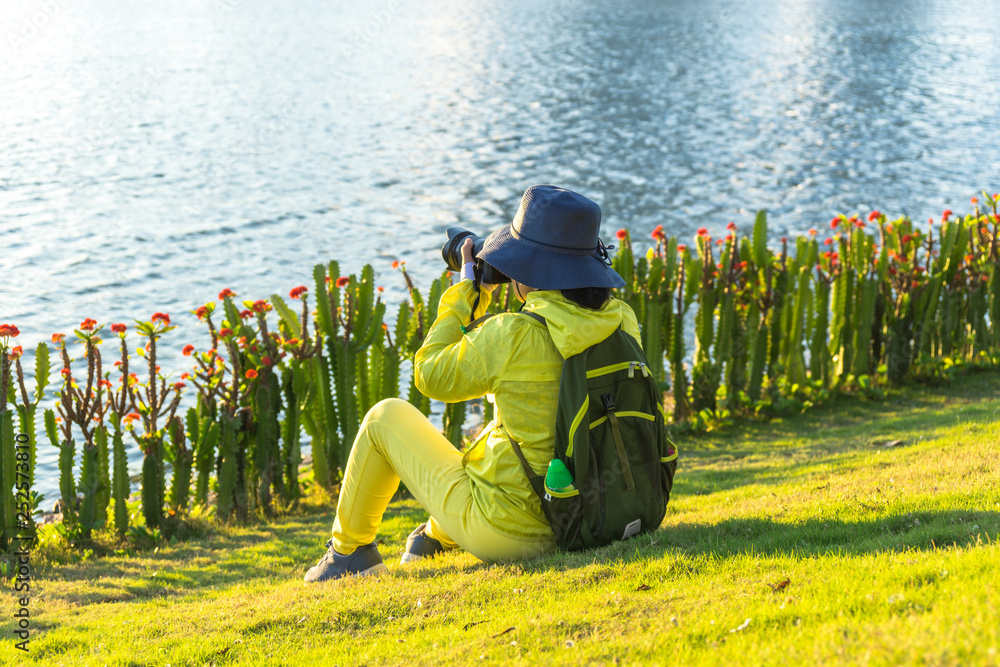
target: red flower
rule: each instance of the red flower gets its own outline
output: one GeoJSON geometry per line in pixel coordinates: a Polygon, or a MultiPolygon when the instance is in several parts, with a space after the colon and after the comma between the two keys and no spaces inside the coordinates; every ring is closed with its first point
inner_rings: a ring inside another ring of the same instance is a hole
{"type": "Polygon", "coordinates": [[[300,341],[296,338],[290,338],[292,339],[285,340],[284,343],[286,345],[296,346],[298,345],[300,341]]]}
{"type": "Polygon", "coordinates": [[[708,236],[708,232],[707,228],[702,227],[697,230],[697,235],[700,236],[705,237],[703,236],[708,236]]]}
{"type": "Polygon", "coordinates": [[[942,221],[947,221],[952,214],[951,210],[947,209],[943,211],[942,216],[942,221]]]}
{"type": "Polygon", "coordinates": [[[271,309],[270,305],[264,300],[256,300],[252,305],[252,310],[259,314],[267,312],[271,309]]]}
{"type": "Polygon", "coordinates": [[[816,229],[812,228],[808,231],[809,235],[814,236],[818,235],[818,231],[816,229]]]}
{"type": "Polygon", "coordinates": [[[831,238],[826,238],[823,243],[825,246],[829,246],[833,244],[833,239],[831,238]]]}
{"type": "Polygon", "coordinates": [[[905,244],[910,242],[912,238],[910,234],[906,234],[902,236],[901,241],[905,244]]]}
{"type": "Polygon", "coordinates": [[[891,266],[888,269],[889,274],[894,275],[898,274],[897,273],[897,269],[895,267],[891,266]]]}
{"type": "Polygon", "coordinates": [[[977,197],[973,197],[970,199],[970,203],[974,205],[975,205],[979,202],[978,201],[977,197]]]}
{"type": "Polygon", "coordinates": [[[616,233],[616,237],[620,240],[624,240],[628,237],[628,232],[624,229],[619,229],[616,233]]]}
{"type": "Polygon", "coordinates": [[[893,225],[892,224],[888,224],[885,228],[888,233],[892,233],[894,229],[893,225]]]}
{"type": "Polygon", "coordinates": [[[151,316],[151,322],[162,321],[166,325],[170,325],[170,317],[167,313],[157,312],[151,316]]]}
{"type": "Polygon", "coordinates": [[[684,253],[687,249],[687,248],[686,244],[678,244],[677,247],[678,252],[684,253]]]}
{"type": "Polygon", "coordinates": [[[232,335],[233,333],[232,329],[228,328],[222,328],[219,332],[219,336],[223,337],[227,337],[232,335]]]}
{"type": "Polygon", "coordinates": [[[96,320],[90,318],[86,318],[80,325],[80,329],[86,331],[92,331],[97,324],[96,320]]]}
{"type": "Polygon", "coordinates": [[[19,345],[12,348],[10,355],[10,359],[15,359],[21,357],[23,353],[23,347],[19,345]]]}
{"type": "Polygon", "coordinates": [[[830,257],[831,261],[835,261],[839,259],[839,253],[837,252],[832,252],[830,257]]]}
{"type": "Polygon", "coordinates": [[[737,225],[733,222],[729,222],[727,225],[727,230],[731,231],[735,231],[737,229],[737,225]]]}
{"type": "Polygon", "coordinates": [[[737,266],[738,269],[741,270],[745,269],[747,267],[748,263],[747,261],[741,261],[737,266]]]}
{"type": "Polygon", "coordinates": [[[195,313],[199,320],[203,320],[212,313],[212,309],[206,304],[198,308],[195,313]]]}
{"type": "Polygon", "coordinates": [[[257,371],[253,369],[250,369],[246,371],[245,376],[246,378],[251,380],[255,379],[259,376],[258,375],[257,371]]]}
{"type": "Polygon", "coordinates": [[[780,240],[782,244],[786,244],[787,242],[787,237],[781,237],[780,240]]]}
{"type": "Polygon", "coordinates": [[[62,369],[61,370],[61,374],[66,377],[69,377],[72,371],[68,368],[64,368],[62,369]]]}
{"type": "Polygon", "coordinates": [[[299,286],[294,288],[290,292],[290,297],[293,299],[299,299],[304,293],[308,292],[308,288],[305,286],[299,286]]]}
{"type": "Polygon", "coordinates": [[[12,324],[0,324],[0,337],[17,337],[20,333],[18,328],[12,324]]]}
{"type": "Polygon", "coordinates": [[[350,280],[347,276],[343,276],[338,278],[336,282],[336,288],[342,288],[348,285],[350,280]]]}
{"type": "Polygon", "coordinates": [[[182,373],[181,378],[182,380],[186,380],[190,378],[190,374],[186,372],[184,373],[182,373]]]}
{"type": "Polygon", "coordinates": [[[123,418],[127,426],[131,424],[135,420],[141,419],[141,415],[136,412],[130,412],[123,418]]]}
{"type": "MultiPolygon", "coordinates": [[[[380,294],[384,292],[384,287],[380,286],[378,287],[377,288],[377,292],[380,294]]],[[[452,273],[450,270],[448,273],[448,277],[451,277],[452,273]]]]}
{"type": "Polygon", "coordinates": [[[124,323],[115,323],[110,326],[111,331],[118,334],[125,333],[127,328],[124,323]]]}
{"type": "Polygon", "coordinates": [[[266,355],[262,357],[261,362],[264,366],[270,366],[274,363],[273,362],[269,355],[267,357],[266,355]]]}
{"type": "Polygon", "coordinates": [[[868,221],[873,221],[879,218],[881,214],[878,210],[873,210],[868,216],[868,221]]]}
{"type": "Polygon", "coordinates": [[[182,355],[185,356],[189,356],[193,353],[195,348],[192,344],[187,344],[182,350],[182,355]]]}
{"type": "Polygon", "coordinates": [[[835,229],[839,226],[841,222],[841,218],[839,216],[833,218],[830,223],[830,227],[831,229],[835,229]]]}
{"type": "MultiPolygon", "coordinates": [[[[59,333],[53,333],[51,337],[51,341],[56,344],[62,343],[65,338],[65,334],[59,333]]],[[[12,326],[11,324],[6,326],[12,326]]]]}
{"type": "Polygon", "coordinates": [[[183,382],[178,382],[174,383],[173,388],[176,391],[180,391],[186,387],[186,384],[183,382]]]}
{"type": "Polygon", "coordinates": [[[219,300],[223,300],[227,297],[234,298],[238,295],[234,291],[229,288],[225,288],[219,293],[218,298],[219,300]]]}
{"type": "Polygon", "coordinates": [[[250,318],[254,315],[252,311],[248,309],[243,309],[239,314],[241,319],[245,320],[250,318]]]}
{"type": "Polygon", "coordinates": [[[723,240],[722,239],[718,239],[717,241],[716,239],[716,245],[718,246],[723,244],[723,240]]]}

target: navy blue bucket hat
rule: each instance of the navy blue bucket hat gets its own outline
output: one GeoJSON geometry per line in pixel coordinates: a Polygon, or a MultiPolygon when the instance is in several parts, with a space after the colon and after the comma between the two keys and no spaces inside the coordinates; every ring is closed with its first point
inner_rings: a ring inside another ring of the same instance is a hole
{"type": "Polygon", "coordinates": [[[595,202],[577,193],[551,185],[534,185],[526,189],[512,223],[488,236],[477,256],[519,283],[542,290],[600,287],[621,288],[626,282],[611,268],[606,246],[599,240],[601,209],[595,202]]]}

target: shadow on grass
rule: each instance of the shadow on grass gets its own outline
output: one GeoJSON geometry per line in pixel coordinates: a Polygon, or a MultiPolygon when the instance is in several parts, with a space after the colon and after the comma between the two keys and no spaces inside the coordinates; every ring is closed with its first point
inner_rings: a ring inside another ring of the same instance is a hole
{"type": "Polygon", "coordinates": [[[786,523],[765,518],[730,519],[714,524],[682,524],[663,530],[662,545],[679,549],[688,554],[710,554],[727,557],[743,554],[817,556],[832,553],[847,555],[869,554],[888,551],[929,550],[959,544],[975,543],[981,536],[996,536],[1000,530],[1000,513],[991,511],[916,511],[911,513],[886,516],[866,521],[811,520],[792,523],[786,523]]]}
{"type": "Polygon", "coordinates": [[[731,558],[750,555],[774,556],[817,557],[833,554],[841,556],[877,554],[887,552],[924,551],[981,543],[987,540],[995,542],[1000,531],[1000,511],[945,511],[941,512],[917,512],[882,517],[868,521],[815,520],[787,523],[766,518],[729,519],[710,524],[684,523],[600,548],[578,552],[563,552],[550,554],[524,564],[526,570],[538,571],[574,569],[594,564],[642,561],[654,562],[671,557],[698,557],[731,558]]]}

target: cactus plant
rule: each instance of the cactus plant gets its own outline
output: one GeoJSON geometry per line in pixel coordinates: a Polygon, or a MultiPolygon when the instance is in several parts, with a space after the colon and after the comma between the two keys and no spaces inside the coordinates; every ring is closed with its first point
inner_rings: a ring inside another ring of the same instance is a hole
{"type": "MultiPolygon", "coordinates": [[[[184,422],[179,418],[175,416],[167,426],[167,433],[170,439],[173,470],[168,503],[171,509],[177,512],[187,509],[189,505],[190,487],[194,454],[192,449],[188,448],[184,422]]],[[[194,442],[194,435],[191,440],[194,442]]]]}
{"type": "Polygon", "coordinates": [[[331,417],[330,404],[335,396],[336,417],[340,432],[339,447],[331,446],[326,453],[330,474],[338,467],[345,464],[359,425],[358,409],[360,397],[362,409],[371,401],[367,386],[367,373],[358,373],[360,359],[364,357],[377,336],[382,335],[381,325],[386,306],[375,296],[374,271],[370,264],[363,267],[360,281],[356,276],[340,277],[338,263],[331,262],[326,273],[320,264],[314,271],[317,289],[327,295],[327,299],[319,298],[318,319],[326,344],[326,361],[320,363],[320,370],[325,374],[324,385],[335,387],[329,403],[324,399],[324,414],[331,417]],[[360,378],[361,385],[358,391],[354,390],[360,378]],[[341,301],[341,288],[344,292],[341,301]]]}
{"type": "Polygon", "coordinates": [[[228,520],[233,514],[235,507],[235,499],[238,470],[236,438],[236,431],[240,418],[223,413],[219,417],[219,466],[217,474],[218,487],[217,492],[216,516],[222,520],[228,520]]]}
{"type": "Polygon", "coordinates": [[[717,391],[720,379],[718,369],[712,358],[711,352],[715,338],[715,315],[717,299],[716,278],[717,271],[713,257],[711,239],[706,230],[700,230],[696,240],[698,259],[691,262],[687,278],[690,285],[696,283],[698,307],[695,317],[695,343],[694,363],[692,371],[692,409],[697,412],[705,409],[714,410],[717,391]]]}

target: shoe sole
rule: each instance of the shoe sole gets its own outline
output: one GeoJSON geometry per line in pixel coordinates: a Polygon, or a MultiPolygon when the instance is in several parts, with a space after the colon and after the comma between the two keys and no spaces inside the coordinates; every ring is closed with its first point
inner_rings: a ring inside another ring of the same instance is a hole
{"type": "Polygon", "coordinates": [[[414,554],[405,551],[401,558],[400,564],[404,565],[412,562],[421,561],[425,559],[425,557],[414,554]]]}

